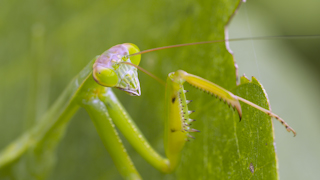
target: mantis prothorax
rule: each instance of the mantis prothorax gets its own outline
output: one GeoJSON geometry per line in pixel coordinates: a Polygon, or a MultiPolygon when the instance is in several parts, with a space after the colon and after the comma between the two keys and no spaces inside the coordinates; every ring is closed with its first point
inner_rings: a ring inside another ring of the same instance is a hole
{"type": "Polygon", "coordinates": [[[181,150],[182,150],[188,137],[193,137],[188,133],[199,132],[199,131],[190,127],[193,120],[188,117],[193,112],[188,110],[188,102],[183,85],[186,82],[194,86],[218,97],[236,109],[239,115],[240,121],[242,114],[241,107],[239,102],[241,101],[275,118],[283,124],[288,132],[292,132],[296,135],[295,131],[282,119],[274,113],[240,97],[235,95],[216,84],[200,77],[186,72],[182,70],[178,70],[169,74],[166,83],[165,97],[166,105],[166,112],[164,142],[166,155],[166,159],[158,154],[149,144],[114,94],[111,88],[117,88],[133,96],[140,96],[141,93],[137,70],[142,68],[138,66],[141,58],[141,54],[152,51],[167,48],[189,45],[227,41],[223,40],[221,41],[214,41],[177,45],[154,49],[152,50],[140,51],[136,45],[130,43],[120,44],[112,47],[101,55],[95,58],[75,77],[67,88],[47,114],[47,120],[43,121],[32,130],[2,151],[0,155],[0,168],[10,163],[18,158],[30,147],[48,135],[48,131],[52,130],[56,126],[67,122],[77,110],[80,107],[85,108],[92,120],[107,150],[110,154],[121,175],[127,179],[142,179],[135,168],[122,143],[114,126],[117,126],[126,139],[143,158],[158,170],[165,173],[170,173],[176,168],[179,163],[181,150]]]}

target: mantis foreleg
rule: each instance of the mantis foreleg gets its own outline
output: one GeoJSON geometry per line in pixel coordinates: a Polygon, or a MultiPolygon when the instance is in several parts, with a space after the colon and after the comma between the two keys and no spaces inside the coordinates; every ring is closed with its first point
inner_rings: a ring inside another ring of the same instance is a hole
{"type": "Polygon", "coordinates": [[[232,107],[236,108],[239,114],[241,120],[242,114],[242,113],[239,101],[241,101],[267,114],[272,117],[276,118],[279,121],[284,125],[288,132],[293,132],[294,136],[296,135],[296,132],[282,119],[277,115],[268,110],[261,107],[245,99],[235,95],[221,87],[207,80],[195,75],[193,75],[181,70],[176,71],[176,72],[169,74],[169,79],[177,85],[174,86],[182,86],[184,82],[187,82],[193,86],[202,90],[210,93],[223,100],[227,103],[231,105],[232,107]]]}

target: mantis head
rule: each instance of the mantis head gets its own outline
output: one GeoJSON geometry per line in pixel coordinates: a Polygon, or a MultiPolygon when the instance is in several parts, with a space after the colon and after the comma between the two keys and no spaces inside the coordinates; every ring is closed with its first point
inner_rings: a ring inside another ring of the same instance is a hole
{"type": "Polygon", "coordinates": [[[138,47],[131,43],[124,43],[126,44],[121,44],[114,46],[108,50],[98,57],[93,66],[93,77],[96,82],[101,85],[107,87],[114,87],[124,91],[133,96],[140,96],[141,94],[140,85],[138,77],[137,68],[134,66],[120,62],[128,62],[138,66],[140,62],[141,55],[133,56],[129,58],[128,54],[133,54],[140,51],[138,47]]]}

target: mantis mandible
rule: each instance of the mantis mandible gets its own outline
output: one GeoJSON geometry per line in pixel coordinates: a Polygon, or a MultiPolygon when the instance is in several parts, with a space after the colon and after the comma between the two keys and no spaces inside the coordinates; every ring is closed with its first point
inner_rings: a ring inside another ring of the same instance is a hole
{"type": "Polygon", "coordinates": [[[158,154],[149,144],[124,108],[114,94],[111,88],[117,88],[133,96],[141,96],[140,84],[137,69],[147,72],[139,66],[141,54],[161,49],[191,45],[227,41],[223,40],[221,41],[211,41],[177,45],[153,49],[140,52],[139,48],[135,45],[130,43],[120,44],[112,47],[99,56],[93,59],[72,81],[48,113],[49,118],[45,121],[40,123],[27,134],[6,148],[0,155],[0,168],[13,161],[23,154],[34,142],[41,141],[43,137],[47,136],[46,132],[54,128],[55,125],[66,123],[81,106],[87,111],[93,122],[102,140],[105,147],[110,154],[116,166],[123,178],[128,179],[142,179],[135,168],[122,143],[114,126],[118,128],[124,136],[139,154],[150,164],[163,173],[171,173],[179,164],[181,151],[189,137],[192,137],[191,133],[200,131],[192,128],[191,124],[194,120],[188,117],[194,111],[189,111],[188,106],[189,101],[186,98],[183,86],[185,82],[195,87],[214,95],[233,107],[239,115],[241,121],[242,112],[241,107],[239,102],[241,101],[275,118],[283,124],[288,132],[292,132],[296,135],[295,131],[282,119],[277,115],[247,100],[235,95],[216,84],[200,77],[186,72],[182,70],[178,70],[169,74],[166,83],[166,112],[164,140],[166,159],[158,154]],[[31,141],[24,141],[29,138],[31,141]]]}

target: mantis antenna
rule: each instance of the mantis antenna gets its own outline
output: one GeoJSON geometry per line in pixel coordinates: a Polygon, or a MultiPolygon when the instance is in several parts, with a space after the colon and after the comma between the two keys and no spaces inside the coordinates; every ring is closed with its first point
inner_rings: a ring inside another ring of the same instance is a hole
{"type": "Polygon", "coordinates": [[[128,55],[129,57],[147,53],[160,50],[173,48],[180,47],[196,45],[204,44],[217,43],[226,42],[237,41],[256,40],[263,40],[282,39],[295,39],[316,38],[320,38],[320,35],[288,35],[286,36],[270,36],[254,37],[238,38],[230,39],[218,40],[206,41],[190,43],[179,44],[167,46],[159,47],[142,51],[132,54],[128,55]]]}

